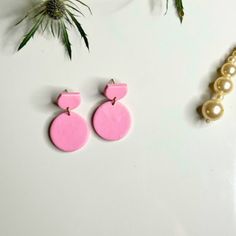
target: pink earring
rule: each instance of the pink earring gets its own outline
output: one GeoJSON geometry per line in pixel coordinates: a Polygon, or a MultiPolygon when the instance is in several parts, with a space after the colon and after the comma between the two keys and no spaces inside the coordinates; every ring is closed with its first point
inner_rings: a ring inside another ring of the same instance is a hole
{"type": "Polygon", "coordinates": [[[49,133],[52,143],[59,149],[66,152],[72,152],[77,150],[83,147],[87,143],[89,135],[89,130],[88,126],[83,118],[79,115],[70,111],[76,108],[80,105],[81,101],[80,93],[73,92],[75,93],[65,91],[61,93],[57,99],[57,103],[60,108],[65,111],[59,115],[55,118],[51,124],[49,133]]]}
{"type": "Polygon", "coordinates": [[[127,108],[122,104],[118,100],[122,99],[127,93],[127,84],[115,84],[113,79],[112,81],[106,85],[105,89],[104,94],[109,101],[106,102],[99,106],[95,112],[93,118],[93,126],[97,134],[102,138],[109,141],[116,141],[122,139],[128,132],[131,126],[131,117],[129,112],[127,108]]]}

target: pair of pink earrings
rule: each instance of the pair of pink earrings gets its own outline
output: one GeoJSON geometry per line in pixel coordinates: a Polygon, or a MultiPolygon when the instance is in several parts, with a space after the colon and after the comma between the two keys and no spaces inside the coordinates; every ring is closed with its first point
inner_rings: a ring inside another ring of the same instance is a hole
{"type": "MultiPolygon", "coordinates": [[[[59,115],[52,121],[49,132],[50,138],[53,144],[59,149],[66,152],[73,152],[83,147],[87,143],[90,132],[89,127],[85,120],[81,116],[76,113],[71,111],[79,106],[81,102],[81,97],[79,92],[66,92],[61,93],[57,100],[57,105],[65,111],[59,115]]],[[[93,127],[96,133],[105,140],[112,141],[116,141],[125,137],[129,130],[131,125],[131,117],[127,108],[117,100],[122,99],[127,93],[127,84],[115,84],[113,79],[111,82],[107,84],[104,91],[104,95],[108,100],[97,108],[92,118],[93,127]]]]}

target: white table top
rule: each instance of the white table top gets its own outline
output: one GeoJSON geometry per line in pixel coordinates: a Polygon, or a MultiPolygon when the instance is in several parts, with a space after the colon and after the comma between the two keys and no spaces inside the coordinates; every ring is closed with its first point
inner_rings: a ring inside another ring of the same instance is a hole
{"type": "Polygon", "coordinates": [[[220,121],[209,124],[199,121],[195,110],[208,93],[208,85],[215,76],[215,72],[236,43],[236,0],[184,1],[186,14],[183,25],[179,23],[174,7],[170,5],[168,14],[164,16],[166,2],[142,0],[114,0],[86,1],[93,8],[93,15],[80,20],[89,37],[91,49],[89,54],[77,34],[72,33],[73,61],[68,60],[60,43],[55,39],[37,34],[27,47],[16,54],[15,50],[23,33],[23,28],[14,29],[10,27],[19,12],[24,9],[25,1],[0,0],[0,49],[1,90],[0,141],[0,236],[9,236],[158,236],[235,236],[236,232],[235,202],[236,198],[236,92],[224,99],[225,115],[220,121]],[[103,98],[98,91],[112,77],[129,85],[129,93],[122,102],[131,110],[133,118],[133,129],[125,140],[112,143],[102,141],[92,132],[88,145],[82,150],[71,154],[61,153],[52,146],[47,136],[48,126],[55,114],[60,111],[52,102],[63,89],[82,92],[82,104],[76,111],[89,121],[96,106],[103,98]]]}

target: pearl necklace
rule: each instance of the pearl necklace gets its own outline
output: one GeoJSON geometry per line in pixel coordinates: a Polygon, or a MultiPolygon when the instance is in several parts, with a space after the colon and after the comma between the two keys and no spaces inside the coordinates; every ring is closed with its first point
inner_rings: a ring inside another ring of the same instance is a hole
{"type": "Polygon", "coordinates": [[[204,103],[201,110],[204,118],[207,122],[214,121],[219,119],[223,116],[224,112],[224,109],[222,104],[221,103],[224,98],[224,94],[225,95],[229,94],[233,89],[233,86],[232,77],[236,75],[236,50],[234,50],[232,54],[228,57],[225,64],[221,67],[220,72],[220,77],[215,80],[213,86],[213,93],[212,98],[204,103]]]}

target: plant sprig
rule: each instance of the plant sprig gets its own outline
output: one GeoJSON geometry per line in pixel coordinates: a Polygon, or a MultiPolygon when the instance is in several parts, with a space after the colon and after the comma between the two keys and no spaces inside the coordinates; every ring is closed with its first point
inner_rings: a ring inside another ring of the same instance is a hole
{"type": "Polygon", "coordinates": [[[184,16],[184,9],[182,0],[175,0],[175,3],[178,15],[181,22],[182,23],[184,16]]]}
{"type": "Polygon", "coordinates": [[[89,43],[87,35],[81,25],[77,19],[78,16],[84,16],[81,10],[77,4],[87,8],[91,14],[92,13],[90,7],[83,2],[79,0],[40,0],[40,2],[33,7],[16,25],[18,25],[22,22],[27,19],[32,26],[30,30],[26,34],[23,39],[18,48],[18,51],[22,49],[26,45],[39,29],[42,29],[42,33],[43,32],[48,29],[54,37],[58,37],[60,39],[64,46],[70,59],[72,58],[72,49],[70,39],[69,40],[68,27],[77,29],[87,48],[89,49],[89,43]]]}
{"type": "MultiPolygon", "coordinates": [[[[181,0],[173,0],[175,1],[175,5],[177,12],[179,18],[181,23],[183,22],[184,14],[185,14],[184,11],[183,1],[181,0]]],[[[169,0],[166,0],[166,8],[168,12],[169,3],[169,0]]]]}

